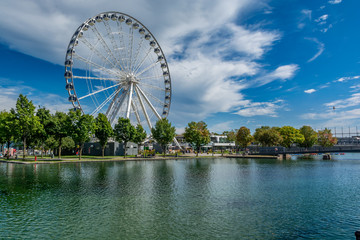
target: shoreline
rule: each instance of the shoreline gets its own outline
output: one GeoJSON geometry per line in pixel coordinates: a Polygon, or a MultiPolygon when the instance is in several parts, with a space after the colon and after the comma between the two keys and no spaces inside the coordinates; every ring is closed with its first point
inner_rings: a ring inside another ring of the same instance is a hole
{"type": "Polygon", "coordinates": [[[23,161],[23,160],[10,159],[8,160],[0,159],[0,163],[17,164],[49,164],[72,163],[77,163],[100,162],[112,162],[135,161],[150,161],[171,160],[190,159],[195,158],[195,159],[218,158],[253,158],[260,159],[258,158],[267,159],[278,159],[277,156],[265,155],[244,155],[246,156],[240,155],[226,154],[222,155],[220,154],[210,155],[204,154],[200,154],[196,157],[195,153],[190,155],[170,156],[164,156],[166,157],[161,156],[149,157],[146,158],[142,157],[138,157],[134,158],[134,157],[123,158],[123,156],[119,157],[111,158],[95,158],[97,157],[91,158],[87,157],[80,160],[77,158],[65,158],[61,159],[51,158],[38,159],[37,161],[33,160],[27,160],[23,161]]]}

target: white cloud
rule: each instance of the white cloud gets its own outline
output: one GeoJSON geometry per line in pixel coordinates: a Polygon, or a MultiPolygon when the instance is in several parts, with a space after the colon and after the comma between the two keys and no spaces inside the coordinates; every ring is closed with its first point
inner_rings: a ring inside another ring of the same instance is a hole
{"type": "Polygon", "coordinates": [[[225,121],[227,122],[222,122],[208,127],[208,130],[209,128],[210,132],[223,133],[225,131],[230,131],[228,130],[232,129],[232,125],[235,123],[232,121],[225,121]]]}
{"type": "Polygon", "coordinates": [[[301,16],[299,21],[298,26],[299,29],[303,29],[306,25],[307,22],[311,21],[312,17],[312,10],[307,9],[303,9],[301,12],[301,16]]]}
{"type": "Polygon", "coordinates": [[[250,102],[250,101],[242,107],[237,111],[236,110],[235,114],[246,117],[261,116],[265,116],[276,117],[278,116],[276,111],[284,107],[284,101],[282,100],[275,100],[277,101],[269,102],[250,102]]]}
{"type": "Polygon", "coordinates": [[[321,55],[325,49],[325,45],[323,43],[319,42],[317,38],[305,38],[305,39],[315,42],[317,45],[318,52],[311,58],[306,62],[311,62],[313,61],[321,55]]]}
{"type": "Polygon", "coordinates": [[[331,102],[325,104],[325,107],[326,106],[330,107],[335,106],[336,109],[346,108],[360,105],[360,93],[354,93],[356,94],[352,94],[351,97],[344,99],[338,100],[331,102]]]}
{"type": "Polygon", "coordinates": [[[331,4],[338,4],[342,2],[342,0],[329,0],[328,2],[331,4]]]}
{"type": "Polygon", "coordinates": [[[319,17],[320,18],[315,19],[315,22],[317,22],[321,23],[327,20],[328,18],[328,14],[325,14],[319,17]]]}
{"type": "Polygon", "coordinates": [[[342,77],[336,80],[335,82],[346,82],[350,80],[352,80],[359,79],[360,77],[360,76],[352,76],[348,77],[342,77]]]}
{"type": "Polygon", "coordinates": [[[249,86],[250,87],[258,87],[267,84],[276,80],[282,80],[284,81],[290,79],[294,77],[296,72],[299,68],[300,67],[296,64],[288,64],[290,65],[286,65],[280,66],[273,71],[271,72],[265,73],[261,76],[250,81],[249,86]]]}
{"type": "Polygon", "coordinates": [[[309,90],[305,90],[304,92],[310,94],[316,92],[316,90],[314,89],[307,89],[309,90]]]}

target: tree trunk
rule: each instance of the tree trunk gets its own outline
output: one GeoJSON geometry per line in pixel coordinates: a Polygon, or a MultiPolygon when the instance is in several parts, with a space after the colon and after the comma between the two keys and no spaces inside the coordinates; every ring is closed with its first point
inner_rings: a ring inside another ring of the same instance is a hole
{"type": "Polygon", "coordinates": [[[61,159],[61,150],[62,144],[62,140],[60,137],[59,144],[58,152],[59,150],[58,154],[58,158],[61,159]]]}
{"type": "Polygon", "coordinates": [[[11,142],[9,140],[7,143],[8,149],[7,160],[9,160],[10,154],[10,150],[9,152],[11,142]]]}
{"type": "Polygon", "coordinates": [[[126,158],[126,152],[127,148],[126,150],[127,142],[124,142],[124,158],[126,158]]]}
{"type": "MultiPolygon", "coordinates": [[[[26,146],[26,137],[24,137],[23,142],[23,160],[25,160],[25,156],[26,146]]],[[[7,155],[10,155],[10,147],[8,147],[8,150],[9,154],[7,155]]]]}
{"type": "Polygon", "coordinates": [[[166,153],[166,145],[164,145],[163,148],[163,157],[165,157],[166,153]]]}
{"type": "Polygon", "coordinates": [[[44,146],[42,144],[41,151],[41,158],[43,158],[44,146]]]}
{"type": "Polygon", "coordinates": [[[81,160],[82,153],[83,147],[84,144],[80,144],[80,149],[79,156],[79,160],[81,160]]]}
{"type": "Polygon", "coordinates": [[[106,145],[103,145],[102,148],[102,157],[104,157],[104,152],[106,145]]]}
{"type": "Polygon", "coordinates": [[[197,158],[198,156],[198,152],[199,154],[200,147],[195,148],[197,149],[196,156],[197,158]]]}

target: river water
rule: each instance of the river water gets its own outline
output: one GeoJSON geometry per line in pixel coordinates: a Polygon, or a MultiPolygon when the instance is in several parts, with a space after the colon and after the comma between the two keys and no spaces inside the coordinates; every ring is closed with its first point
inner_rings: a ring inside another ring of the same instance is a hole
{"type": "Polygon", "coordinates": [[[258,159],[188,159],[182,160],[87,163],[20,165],[0,163],[0,239],[355,239],[354,232],[360,228],[360,154],[355,154],[337,155],[333,161],[313,160],[294,160],[285,161],[258,159]]]}

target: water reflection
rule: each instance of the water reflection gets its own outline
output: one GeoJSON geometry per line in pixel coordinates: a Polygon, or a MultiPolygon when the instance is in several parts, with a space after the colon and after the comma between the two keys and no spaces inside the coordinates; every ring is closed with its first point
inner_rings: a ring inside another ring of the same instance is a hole
{"type": "Polygon", "coordinates": [[[348,157],[331,161],[311,160],[296,160],[284,161],[260,159],[192,159],[172,161],[159,161],[107,162],[91,163],[22,165],[0,164],[0,235],[4,238],[32,238],[51,239],[55,238],[102,239],[210,239],[214,238],[229,239],[283,239],[304,238],[327,239],[349,239],[360,225],[360,209],[358,208],[360,184],[360,161],[348,157]]]}

